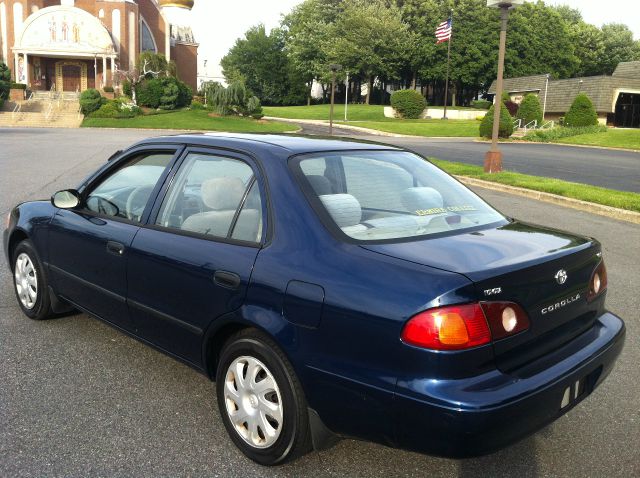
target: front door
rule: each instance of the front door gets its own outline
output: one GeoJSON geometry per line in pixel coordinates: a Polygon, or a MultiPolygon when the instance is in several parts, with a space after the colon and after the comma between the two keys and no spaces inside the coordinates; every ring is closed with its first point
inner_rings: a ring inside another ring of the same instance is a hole
{"type": "Polygon", "coordinates": [[[166,172],[176,150],[155,150],[136,153],[116,163],[87,187],[82,193],[83,201],[78,209],[56,211],[49,230],[49,249],[51,279],[54,289],[62,296],[91,313],[126,329],[133,330],[126,303],[126,266],[132,241],[140,229],[140,223],[166,172]]]}
{"type": "Polygon", "coordinates": [[[193,149],[186,154],[166,193],[161,193],[150,217],[150,224],[139,231],[130,249],[127,268],[128,286],[128,301],[133,319],[141,336],[161,347],[197,365],[202,362],[201,347],[203,335],[210,323],[217,318],[240,307],[244,299],[252,270],[263,236],[263,195],[253,167],[245,158],[227,153],[214,154],[193,149]]]}
{"type": "Polygon", "coordinates": [[[81,86],[81,67],[78,65],[62,65],[63,87],[63,91],[79,91],[81,86]]]}

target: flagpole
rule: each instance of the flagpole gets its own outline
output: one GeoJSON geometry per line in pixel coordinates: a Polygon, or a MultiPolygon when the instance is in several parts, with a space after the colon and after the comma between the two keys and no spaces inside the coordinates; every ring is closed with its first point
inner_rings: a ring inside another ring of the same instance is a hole
{"type": "Polygon", "coordinates": [[[450,56],[453,30],[452,29],[452,22],[453,12],[452,10],[450,15],[451,27],[450,25],[451,31],[450,36],[448,40],[447,61],[446,80],[445,84],[444,107],[444,114],[442,119],[447,120],[447,113],[448,91],[449,82],[450,66],[450,56]]]}

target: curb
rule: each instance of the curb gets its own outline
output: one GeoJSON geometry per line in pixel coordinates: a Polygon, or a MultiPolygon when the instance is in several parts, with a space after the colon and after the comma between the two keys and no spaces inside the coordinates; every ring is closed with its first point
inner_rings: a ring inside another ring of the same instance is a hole
{"type": "MultiPolygon", "coordinates": [[[[502,140],[498,141],[499,144],[517,144],[540,145],[550,145],[568,147],[580,148],[595,149],[613,151],[620,151],[636,153],[640,154],[640,150],[634,149],[625,148],[609,147],[594,145],[571,144],[554,142],[549,142],[527,141],[516,138],[511,140],[506,141],[502,140]]],[[[492,142],[488,140],[479,139],[475,139],[473,142],[490,144],[492,142]]]]}
{"type": "Polygon", "coordinates": [[[512,194],[579,210],[619,220],[636,224],[640,224],[640,213],[623,209],[588,202],[544,192],[536,191],[477,179],[464,176],[454,176],[464,184],[468,186],[474,186],[501,192],[512,194]]]}

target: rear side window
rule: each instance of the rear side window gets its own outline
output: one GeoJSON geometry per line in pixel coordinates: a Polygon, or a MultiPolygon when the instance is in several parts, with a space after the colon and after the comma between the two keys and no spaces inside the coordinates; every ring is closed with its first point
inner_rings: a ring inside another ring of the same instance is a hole
{"type": "Polygon", "coordinates": [[[372,241],[402,239],[467,230],[501,222],[507,224],[506,219],[472,192],[451,177],[423,159],[411,153],[398,151],[347,151],[304,156],[293,161],[304,189],[321,216],[330,220],[329,224],[351,238],[360,241],[372,241]]]}
{"type": "Polygon", "coordinates": [[[262,203],[258,186],[251,168],[247,163],[236,159],[206,154],[190,153],[183,162],[164,199],[156,221],[158,225],[178,230],[221,238],[230,238],[252,242],[261,242],[263,223],[262,214],[262,203]]]}

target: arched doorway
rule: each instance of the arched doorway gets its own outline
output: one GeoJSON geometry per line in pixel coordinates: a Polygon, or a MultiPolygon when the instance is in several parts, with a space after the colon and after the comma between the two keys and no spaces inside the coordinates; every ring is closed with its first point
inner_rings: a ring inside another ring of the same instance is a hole
{"type": "Polygon", "coordinates": [[[73,92],[78,91],[83,91],[87,89],[87,65],[85,62],[77,61],[58,61],[56,64],[56,91],[69,91],[73,92]]]}

